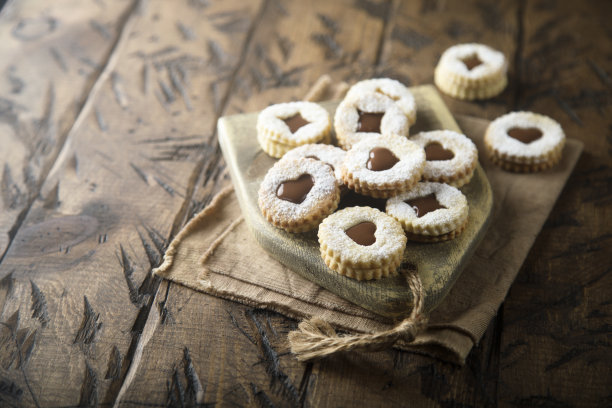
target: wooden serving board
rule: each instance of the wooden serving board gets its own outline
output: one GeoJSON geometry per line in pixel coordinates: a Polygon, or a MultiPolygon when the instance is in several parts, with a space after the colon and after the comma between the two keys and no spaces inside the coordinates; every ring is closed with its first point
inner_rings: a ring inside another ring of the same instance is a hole
{"type": "MultiPolygon", "coordinates": [[[[257,199],[259,186],[268,170],[276,161],[261,150],[256,137],[257,112],[220,118],[218,125],[218,136],[223,154],[227,162],[240,206],[249,228],[260,245],[273,257],[297,273],[336,294],[358,305],[388,318],[397,319],[409,313],[412,307],[413,297],[404,277],[400,275],[371,281],[358,281],[338,274],[327,267],[320,256],[316,231],[302,234],[292,234],[274,227],[266,221],[259,210],[257,199]]],[[[492,208],[492,194],[489,183],[482,168],[478,164],[472,181],[461,189],[467,198],[469,206],[469,220],[465,231],[453,241],[429,244],[408,242],[404,255],[404,266],[417,269],[425,289],[425,311],[432,311],[442,300],[451,288],[482,238],[488,225],[492,208]]],[[[445,129],[461,131],[433,86],[427,85],[411,88],[417,102],[417,122],[411,129],[411,134],[426,130],[445,129]]],[[[341,200],[340,207],[356,205],[384,206],[384,200],[377,200],[350,193],[341,200]]],[[[333,115],[338,102],[331,101],[320,104],[333,115]]]]}

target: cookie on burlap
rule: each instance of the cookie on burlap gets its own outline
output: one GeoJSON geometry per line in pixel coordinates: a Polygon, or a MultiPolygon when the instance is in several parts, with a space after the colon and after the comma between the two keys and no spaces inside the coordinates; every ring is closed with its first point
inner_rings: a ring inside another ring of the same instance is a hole
{"type": "Polygon", "coordinates": [[[288,151],[300,145],[322,142],[330,143],[331,137],[331,120],[327,111],[318,104],[311,102],[290,102],[271,105],[260,112],[257,122],[257,136],[259,144],[266,153],[273,157],[280,158],[288,151]]]}
{"type": "Polygon", "coordinates": [[[478,151],[476,145],[465,135],[449,130],[433,130],[435,131],[422,132],[413,136],[408,139],[425,149],[426,161],[423,174],[423,180],[427,181],[447,183],[458,188],[468,183],[471,179],[478,162],[478,151]]]}
{"type": "Polygon", "coordinates": [[[404,137],[390,135],[392,136],[372,136],[363,140],[356,144],[347,152],[342,167],[342,178],[346,186],[358,193],[378,198],[387,198],[412,188],[421,178],[425,164],[425,154],[424,149],[404,137]]]}
{"type": "Polygon", "coordinates": [[[337,208],[340,197],[340,191],[333,172],[329,166],[323,162],[309,159],[298,159],[296,160],[281,160],[269,169],[260,186],[258,194],[258,203],[264,217],[275,226],[290,232],[305,232],[316,228],[320,222],[337,208]]]}
{"type": "Polygon", "coordinates": [[[358,82],[350,88],[346,96],[347,99],[355,98],[368,93],[376,93],[381,94],[393,100],[407,117],[409,126],[412,126],[416,121],[416,117],[417,109],[415,100],[409,89],[399,81],[387,78],[376,78],[358,82]]]}
{"type": "Polygon", "coordinates": [[[374,136],[387,135],[407,136],[410,124],[408,118],[391,98],[379,93],[357,92],[350,98],[346,97],[338,106],[334,118],[334,125],[338,142],[341,147],[347,150],[363,139],[374,136]]]}
{"type": "Polygon", "coordinates": [[[549,117],[531,112],[520,111],[507,114],[500,117],[491,122],[486,131],[484,140],[490,159],[497,165],[506,170],[518,172],[533,172],[545,170],[554,166],[560,161],[565,141],[565,135],[559,123],[549,117]]]}
{"type": "Polygon", "coordinates": [[[470,43],[452,46],[443,53],[434,72],[434,82],[441,91],[455,98],[468,100],[481,99],[486,99],[496,96],[504,90],[507,84],[507,62],[504,54],[482,44],[470,43]]]}
{"type": "Polygon", "coordinates": [[[359,280],[379,279],[383,277],[396,274],[401,261],[407,240],[401,225],[395,219],[376,209],[369,207],[350,207],[339,211],[324,219],[319,228],[318,234],[321,256],[328,267],[340,274],[359,280]]]}
{"type": "Polygon", "coordinates": [[[468,219],[468,205],[466,197],[456,188],[447,184],[430,182],[423,182],[417,184],[413,189],[387,200],[386,209],[387,214],[399,221],[406,232],[408,239],[425,242],[435,242],[453,239],[465,229],[468,219]]]}

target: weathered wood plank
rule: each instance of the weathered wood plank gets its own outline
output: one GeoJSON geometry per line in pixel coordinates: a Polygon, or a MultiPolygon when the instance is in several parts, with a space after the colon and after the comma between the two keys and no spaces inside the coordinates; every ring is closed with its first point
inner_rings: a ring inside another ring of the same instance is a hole
{"type": "MultiPolygon", "coordinates": [[[[286,339],[288,331],[295,328],[295,323],[283,317],[265,312],[253,311],[241,305],[193,292],[185,288],[164,282],[161,288],[168,287],[168,292],[160,291],[157,298],[172,317],[172,324],[159,325],[146,348],[132,386],[121,400],[126,404],[130,401],[141,401],[146,390],[157,390],[147,395],[146,402],[163,403],[176,397],[177,382],[186,387],[187,381],[183,375],[183,349],[187,348],[204,390],[202,402],[222,405],[289,406],[302,405],[310,392],[312,366],[300,364],[288,353],[286,339]],[[174,367],[178,368],[178,380],[174,375],[174,367]]],[[[260,109],[270,103],[301,98],[313,82],[322,74],[329,73],[338,80],[360,65],[372,66],[377,57],[378,40],[384,33],[384,20],[365,9],[361,3],[316,1],[312,2],[267,2],[258,21],[242,65],[237,74],[227,102],[222,108],[224,114],[260,109]]],[[[209,158],[215,165],[206,164],[198,181],[191,214],[209,201],[212,193],[229,181],[220,170],[224,166],[218,150],[209,158]]]]}
{"type": "Polygon", "coordinates": [[[121,400],[121,406],[127,406],[137,403],[169,404],[173,406],[192,406],[196,402],[204,405],[235,406],[297,406],[304,397],[302,383],[308,374],[301,365],[287,351],[285,338],[290,329],[295,329],[294,323],[281,316],[264,311],[253,311],[235,303],[197,293],[184,287],[163,282],[160,291],[159,305],[167,311],[166,320],[155,327],[155,332],[146,346],[140,365],[129,388],[121,400]],[[189,393],[189,389],[202,389],[197,398],[189,393]],[[189,366],[193,367],[198,379],[191,375],[189,366]],[[184,358],[187,350],[190,359],[184,358]]]}
{"type": "Polygon", "coordinates": [[[105,80],[91,95],[85,111],[78,118],[41,189],[40,200],[35,200],[0,266],[2,311],[1,315],[3,347],[0,351],[1,377],[21,391],[15,403],[26,406],[113,404],[130,367],[139,357],[138,345],[146,341],[145,323],[150,314],[159,316],[153,299],[160,283],[151,279],[150,270],[158,262],[177,220],[182,220],[214,131],[216,118],[211,84],[216,83],[220,93],[225,94],[241,55],[241,50],[259,6],[230,1],[219,4],[156,1],[130,3],[137,6],[123,30],[124,45],[112,55],[105,80]],[[217,51],[223,50],[223,62],[218,64],[207,46],[214,42],[217,51]],[[191,28],[192,36],[184,37],[185,28],[191,28]],[[233,25],[233,21],[242,21],[245,25],[233,25]]]}
{"type": "Polygon", "coordinates": [[[357,67],[372,66],[376,59],[380,40],[384,31],[384,14],[389,6],[386,1],[371,4],[378,12],[374,13],[361,2],[286,2],[277,1],[269,3],[265,24],[259,25],[252,47],[237,77],[235,86],[225,114],[259,110],[272,103],[301,99],[316,80],[324,73],[330,74],[335,81],[356,76],[353,72],[357,67]]]}
{"type": "Polygon", "coordinates": [[[612,125],[612,83],[608,80],[612,70],[612,36],[605,23],[612,12],[612,4],[594,1],[571,4],[560,1],[525,3],[522,27],[524,40],[519,93],[517,100],[518,108],[544,113],[560,121],[568,136],[581,139],[585,144],[583,156],[532,250],[505,303],[500,351],[500,400],[515,406],[604,406],[610,404],[609,391],[612,387],[610,372],[611,341],[610,317],[612,313],[609,298],[611,284],[609,249],[612,245],[612,227],[609,210],[612,202],[612,146],[610,136],[612,125]]]}
{"type": "Polygon", "coordinates": [[[67,0],[50,4],[44,2],[28,1],[10,2],[0,13],[0,76],[0,146],[11,146],[0,150],[0,260],[33,201],[37,197],[40,187],[63,144],[68,131],[92,87],[99,76],[110,51],[115,43],[130,3],[123,1],[109,1],[102,15],[102,8],[87,2],[67,0]]]}

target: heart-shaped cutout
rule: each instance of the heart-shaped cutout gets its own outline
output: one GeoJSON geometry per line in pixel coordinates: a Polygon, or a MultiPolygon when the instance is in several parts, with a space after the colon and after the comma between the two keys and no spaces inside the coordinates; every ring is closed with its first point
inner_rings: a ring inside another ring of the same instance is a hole
{"type": "Polygon", "coordinates": [[[386,148],[382,147],[376,147],[370,151],[368,160],[366,166],[369,170],[376,171],[381,171],[389,169],[393,167],[399,160],[394,154],[393,152],[386,148]]]}
{"type": "Polygon", "coordinates": [[[360,245],[365,246],[369,246],[376,242],[375,232],[376,230],[376,225],[369,221],[365,221],[348,228],[345,232],[353,241],[360,245]]]}
{"type": "Polygon", "coordinates": [[[380,127],[382,118],[385,113],[377,113],[365,112],[358,110],[359,118],[358,127],[357,131],[361,132],[380,133],[380,127]]]}
{"type": "Polygon", "coordinates": [[[421,217],[425,215],[430,212],[434,211],[438,209],[445,209],[445,207],[439,203],[434,193],[429,194],[429,195],[408,200],[405,201],[405,203],[412,207],[415,210],[417,217],[421,217]]]}
{"type": "Polygon", "coordinates": [[[450,150],[444,148],[441,144],[436,142],[433,142],[428,144],[425,148],[426,160],[429,161],[438,161],[449,160],[454,158],[454,152],[450,150]]]}
{"type": "Polygon", "coordinates": [[[281,183],[277,189],[276,194],[278,198],[297,204],[303,203],[314,184],[314,178],[309,174],[303,174],[294,180],[288,180],[281,183]]]}
{"type": "Polygon", "coordinates": [[[310,123],[303,118],[300,113],[296,113],[298,114],[292,116],[288,118],[283,119],[283,120],[287,125],[292,133],[294,133],[300,128],[310,123]]]}
{"type": "Polygon", "coordinates": [[[527,128],[517,127],[513,127],[506,132],[511,137],[525,144],[531,143],[541,138],[543,133],[539,128],[531,127],[527,128]]]}

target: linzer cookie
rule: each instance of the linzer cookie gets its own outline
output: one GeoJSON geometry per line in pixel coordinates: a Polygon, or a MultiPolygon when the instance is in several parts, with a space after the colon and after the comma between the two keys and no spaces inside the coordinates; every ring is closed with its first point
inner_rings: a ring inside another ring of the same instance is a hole
{"type": "Polygon", "coordinates": [[[380,93],[371,93],[359,92],[354,94],[351,98],[346,98],[338,105],[334,118],[334,125],[339,146],[347,150],[363,139],[373,136],[388,135],[408,136],[409,120],[394,100],[380,93]]]}
{"type": "Polygon", "coordinates": [[[354,145],[346,154],[342,167],[342,178],[346,186],[358,193],[378,198],[387,198],[398,194],[409,189],[417,183],[421,178],[425,164],[425,152],[421,147],[405,138],[400,136],[371,136],[354,145]]]}
{"type": "Polygon", "coordinates": [[[565,135],[559,123],[549,117],[535,113],[522,111],[509,113],[492,121],[486,131],[484,140],[489,156],[494,163],[506,170],[518,172],[533,172],[545,170],[552,167],[559,162],[565,142],[565,135]]]}
{"type": "Polygon", "coordinates": [[[435,242],[453,239],[466,228],[468,217],[468,206],[466,197],[456,188],[447,184],[430,182],[419,183],[412,189],[400,195],[387,199],[386,210],[387,214],[399,221],[406,232],[408,239],[425,242],[435,242]]]}
{"type": "Polygon", "coordinates": [[[337,182],[341,185],[343,185],[341,174],[341,167],[346,153],[343,149],[327,144],[307,144],[302,146],[292,149],[283,156],[282,160],[291,160],[303,158],[318,160],[330,166],[336,177],[337,182]]]}
{"type": "Polygon", "coordinates": [[[318,234],[321,256],[328,267],[340,274],[359,280],[379,279],[383,277],[396,274],[401,261],[407,240],[401,225],[395,219],[376,209],[368,207],[349,207],[332,214],[324,220],[319,227],[318,234]]]}
{"type": "Polygon", "coordinates": [[[468,100],[481,99],[487,99],[497,95],[503,91],[507,84],[507,62],[504,54],[485,45],[473,43],[452,46],[443,53],[434,73],[434,82],[441,91],[455,98],[468,100]]]}
{"type": "Polygon", "coordinates": [[[282,160],[276,163],[267,173],[260,186],[258,203],[264,217],[275,226],[290,232],[305,232],[316,228],[322,220],[337,208],[340,197],[339,188],[333,172],[329,166],[320,161],[304,159],[296,160],[282,160]]]}
{"type": "Polygon", "coordinates": [[[349,90],[346,96],[346,99],[357,98],[365,94],[377,93],[385,96],[393,100],[407,117],[410,126],[416,122],[416,114],[417,110],[415,100],[411,92],[399,81],[387,78],[378,78],[361,81],[353,85],[349,90]]]}
{"type": "Polygon", "coordinates": [[[411,137],[410,140],[425,149],[426,161],[422,179],[426,181],[448,183],[458,188],[468,183],[472,177],[478,161],[478,154],[477,147],[469,138],[462,134],[448,130],[434,130],[436,131],[422,132],[411,137]]]}
{"type": "Polygon", "coordinates": [[[305,144],[330,141],[331,121],[329,115],[325,109],[313,102],[288,102],[269,106],[259,114],[257,124],[257,135],[259,143],[263,150],[273,157],[279,158],[288,151],[298,146],[305,144]]]}

